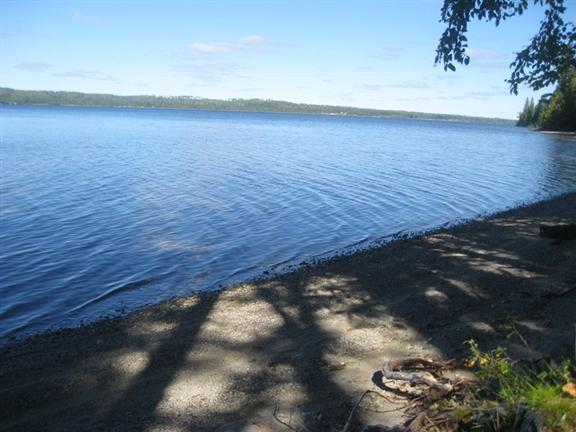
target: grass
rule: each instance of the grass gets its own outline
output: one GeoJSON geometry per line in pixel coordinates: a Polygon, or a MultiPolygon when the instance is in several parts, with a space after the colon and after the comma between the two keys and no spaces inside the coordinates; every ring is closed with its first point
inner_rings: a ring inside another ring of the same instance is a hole
{"type": "Polygon", "coordinates": [[[552,362],[540,362],[540,364],[515,362],[507,355],[505,349],[499,347],[487,352],[482,352],[474,341],[468,341],[471,355],[467,363],[469,367],[477,367],[476,375],[481,382],[466,407],[458,409],[454,413],[467,428],[479,431],[511,431],[523,429],[528,422],[538,423],[551,432],[576,432],[576,399],[563,392],[563,386],[574,381],[574,373],[576,369],[576,354],[574,360],[567,359],[558,365],[552,362]]]}

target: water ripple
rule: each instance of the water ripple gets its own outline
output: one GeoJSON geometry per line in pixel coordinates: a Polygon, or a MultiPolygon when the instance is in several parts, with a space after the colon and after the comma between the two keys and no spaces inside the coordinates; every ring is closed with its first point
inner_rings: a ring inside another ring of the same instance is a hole
{"type": "Polygon", "coordinates": [[[545,135],[510,126],[296,115],[84,108],[2,107],[3,120],[0,233],[0,340],[62,326],[70,326],[192,292],[210,290],[260,274],[266,270],[285,269],[304,260],[369,246],[391,238],[395,233],[414,232],[576,189],[576,148],[573,138],[545,135]]]}

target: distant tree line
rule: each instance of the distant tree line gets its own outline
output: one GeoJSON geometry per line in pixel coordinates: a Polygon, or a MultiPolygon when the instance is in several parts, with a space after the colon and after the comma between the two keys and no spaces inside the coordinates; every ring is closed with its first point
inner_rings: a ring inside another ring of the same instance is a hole
{"type": "Polygon", "coordinates": [[[536,103],[532,98],[527,99],[523,109],[518,118],[517,125],[522,126],[539,128],[544,130],[565,131],[576,131],[576,68],[572,68],[570,71],[562,76],[554,93],[545,95],[536,103]]]}
{"type": "Polygon", "coordinates": [[[487,122],[498,122],[509,123],[509,120],[444,114],[437,114],[392,110],[382,110],[341,106],[305,104],[263,99],[234,99],[222,100],[202,98],[190,96],[152,96],[148,95],[132,96],[121,96],[106,94],[90,94],[75,92],[53,91],[34,91],[0,88],[0,104],[58,105],[85,106],[118,107],[151,108],[169,108],[228,111],[266,112],[343,115],[381,117],[389,118],[487,122]]]}

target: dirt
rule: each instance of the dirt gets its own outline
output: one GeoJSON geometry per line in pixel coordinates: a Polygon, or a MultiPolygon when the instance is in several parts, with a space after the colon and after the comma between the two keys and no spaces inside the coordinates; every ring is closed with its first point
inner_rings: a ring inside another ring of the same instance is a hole
{"type": "Polygon", "coordinates": [[[474,338],[484,350],[501,344],[515,357],[538,357],[545,353],[556,358],[574,354],[576,302],[576,241],[555,242],[538,236],[539,225],[576,222],[576,194],[572,194],[412,239],[398,240],[384,247],[310,266],[276,278],[234,286],[219,292],[190,297],[154,306],[125,317],[98,322],[90,326],[42,335],[0,349],[0,431],[286,431],[291,429],[274,419],[273,414],[296,430],[337,430],[343,426],[355,401],[367,388],[381,392],[389,401],[375,395],[366,398],[351,430],[359,424],[398,425],[405,421],[392,389],[383,388],[376,378],[384,360],[415,356],[436,359],[462,358],[468,353],[464,341],[474,338]]]}

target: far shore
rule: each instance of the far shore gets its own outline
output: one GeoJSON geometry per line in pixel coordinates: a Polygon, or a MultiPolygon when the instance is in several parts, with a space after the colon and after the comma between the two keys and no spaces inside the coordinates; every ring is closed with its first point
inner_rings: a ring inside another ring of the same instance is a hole
{"type": "MultiPolygon", "coordinates": [[[[377,389],[372,378],[387,358],[420,357],[443,359],[466,357],[466,340],[475,339],[483,349],[504,346],[514,358],[560,357],[574,355],[576,296],[576,240],[555,243],[538,235],[540,224],[576,223],[576,191],[559,197],[409,239],[400,239],[384,246],[315,264],[269,279],[240,284],[218,292],[193,296],[152,306],[123,317],[100,321],[88,326],[40,335],[0,349],[0,431],[206,431],[287,431],[272,415],[279,407],[282,418],[304,423],[313,431],[332,424],[342,427],[353,403],[365,389],[377,389]],[[517,331],[513,334],[505,330],[511,323],[517,331]]],[[[366,424],[400,425],[404,419],[393,403],[374,400],[374,410],[358,410],[357,420],[366,424]]]]}
{"type": "Polygon", "coordinates": [[[506,124],[513,124],[515,120],[492,117],[486,117],[455,114],[415,112],[411,111],[355,107],[347,106],[309,104],[294,102],[264,99],[213,99],[188,96],[168,96],[146,95],[121,96],[117,95],[43,90],[23,90],[0,87],[0,105],[14,105],[88,107],[110,108],[159,109],[179,109],[197,111],[243,112],[250,113],[299,114],[331,116],[361,117],[387,119],[416,120],[428,120],[506,124]]]}

